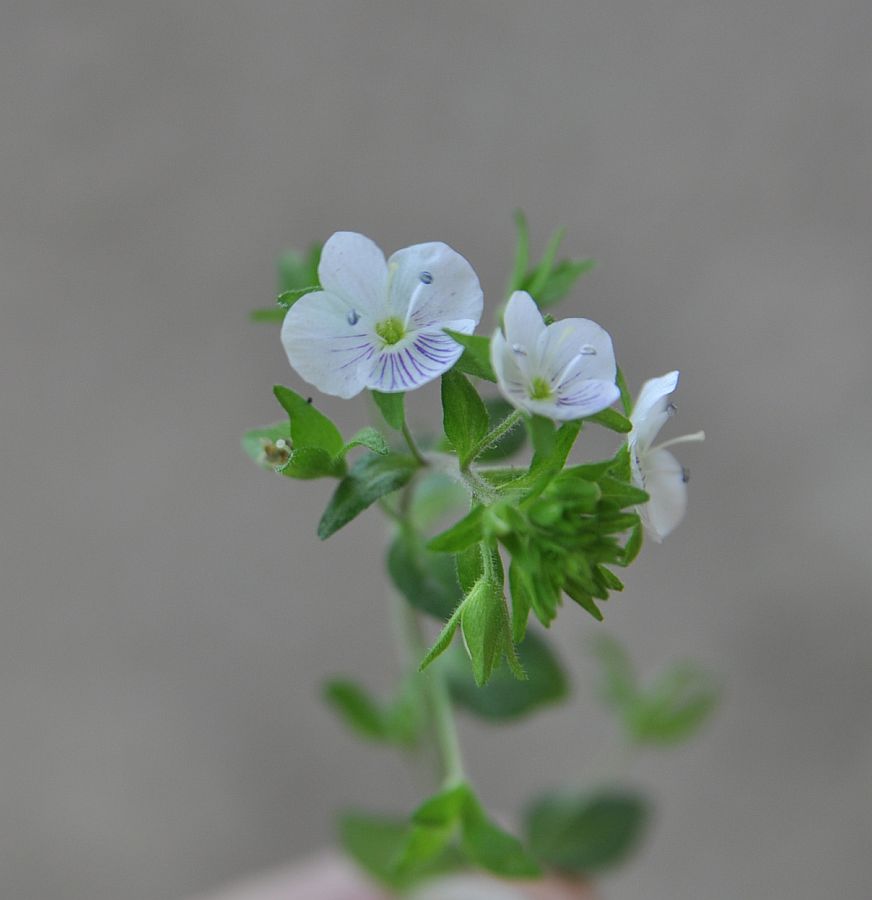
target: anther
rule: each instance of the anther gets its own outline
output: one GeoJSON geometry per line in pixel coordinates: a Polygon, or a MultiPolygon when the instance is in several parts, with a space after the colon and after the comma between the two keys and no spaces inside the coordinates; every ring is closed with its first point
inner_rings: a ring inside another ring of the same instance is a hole
{"type": "Polygon", "coordinates": [[[429,285],[433,283],[433,275],[428,271],[423,271],[419,273],[419,278],[422,283],[426,285],[429,285]]]}
{"type": "Polygon", "coordinates": [[[677,406],[673,403],[669,403],[666,408],[666,412],[670,417],[675,415],[677,412],[677,406]]]}
{"type": "Polygon", "coordinates": [[[585,356],[592,356],[597,355],[597,349],[593,346],[589,344],[586,344],[581,347],[580,351],[580,355],[585,356]]]}
{"type": "Polygon", "coordinates": [[[690,479],[690,470],[686,467],[682,467],[681,475],[683,483],[688,483],[690,479]]]}
{"type": "Polygon", "coordinates": [[[527,350],[522,345],[518,343],[514,343],[511,348],[514,353],[521,356],[527,356],[527,350]]]}
{"type": "Polygon", "coordinates": [[[360,317],[356,310],[352,309],[347,315],[347,320],[348,324],[352,326],[356,325],[360,318],[360,317]]]}

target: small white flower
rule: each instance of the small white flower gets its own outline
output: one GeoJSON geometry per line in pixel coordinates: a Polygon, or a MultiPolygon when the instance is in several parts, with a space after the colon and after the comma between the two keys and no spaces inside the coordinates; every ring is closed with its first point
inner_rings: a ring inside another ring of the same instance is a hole
{"type": "Polygon", "coordinates": [[[517,408],[555,420],[572,420],[589,416],[605,409],[618,399],[620,392],[615,383],[616,367],[611,338],[601,326],[587,319],[572,318],[546,325],[541,313],[528,293],[519,290],[510,297],[504,313],[504,333],[498,329],[491,340],[491,357],[501,394],[517,408]]]}
{"type": "Polygon", "coordinates": [[[481,318],[483,298],[478,278],[467,260],[443,243],[425,243],[399,250],[386,261],[383,252],[369,239],[357,233],[338,232],[324,244],[318,272],[322,289],[302,296],[291,308],[284,319],[281,336],[290,364],[302,378],[326,393],[349,399],[366,388],[388,393],[412,390],[446,372],[456,361],[464,349],[442,331],[447,328],[470,335],[481,318]]]}
{"type": "Polygon", "coordinates": [[[648,380],[643,386],[630,417],[633,427],[628,436],[633,483],[649,494],[650,500],[637,510],[647,531],[655,541],[660,542],[680,523],[686,511],[688,473],[666,448],[679,443],[702,441],[706,437],[703,431],[674,438],[652,448],[653,441],[664,424],[676,410],[668,401],[668,397],[677,387],[680,372],[674,371],[661,377],[648,380]]]}

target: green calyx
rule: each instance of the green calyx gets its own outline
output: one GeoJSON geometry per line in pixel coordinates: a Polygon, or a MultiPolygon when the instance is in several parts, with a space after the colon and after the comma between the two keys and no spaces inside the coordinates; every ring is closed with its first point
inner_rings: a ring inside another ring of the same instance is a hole
{"type": "Polygon", "coordinates": [[[399,342],[405,335],[405,328],[401,320],[396,317],[391,317],[376,324],[375,330],[379,337],[384,341],[386,345],[393,345],[399,342]]]}

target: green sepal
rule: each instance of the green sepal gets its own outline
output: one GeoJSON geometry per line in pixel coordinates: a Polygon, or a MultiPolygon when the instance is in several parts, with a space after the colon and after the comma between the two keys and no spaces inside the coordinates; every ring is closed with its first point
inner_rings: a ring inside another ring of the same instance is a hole
{"type": "Polygon", "coordinates": [[[469,462],[470,454],[488,432],[489,417],[484,403],[472,384],[457,369],[451,369],[441,376],[441,395],[443,411],[443,425],[445,434],[463,466],[469,462]]]}
{"type": "Polygon", "coordinates": [[[517,645],[524,640],[532,604],[533,591],[526,572],[520,566],[517,561],[513,559],[509,567],[509,581],[512,609],[511,621],[512,625],[512,638],[517,645]]]}
{"type": "Polygon", "coordinates": [[[590,592],[576,580],[568,580],[563,587],[565,593],[580,606],[598,621],[602,622],[604,618],[602,613],[596,605],[590,592]]]}
{"type": "Polygon", "coordinates": [[[623,434],[629,433],[632,429],[632,423],[630,420],[613,409],[607,408],[593,415],[586,417],[585,421],[595,422],[612,431],[623,434]]]}
{"type": "Polygon", "coordinates": [[[349,522],[378,499],[404,486],[411,478],[417,468],[417,462],[410,457],[392,453],[387,455],[368,454],[360,458],[337,487],[319,523],[318,536],[322,539],[326,539],[349,522]]]}
{"type": "Polygon", "coordinates": [[[465,600],[457,606],[457,607],[445,624],[434,642],[424,657],[419,666],[418,671],[422,671],[443,653],[447,650],[460,623],[463,608],[465,600]]]}
{"type": "Polygon", "coordinates": [[[367,690],[351,679],[332,679],[324,684],[324,698],[346,725],[360,735],[371,740],[403,746],[411,746],[417,739],[421,725],[421,713],[418,692],[410,682],[403,686],[396,697],[389,704],[382,704],[371,696],[367,690]]]}
{"type": "Polygon", "coordinates": [[[428,542],[427,548],[435,552],[459,553],[482,539],[485,506],[476,506],[465,516],[448,529],[437,535],[428,542]]]}
{"type": "Polygon", "coordinates": [[[371,394],[384,419],[390,427],[400,432],[405,424],[404,393],[385,393],[372,390],[371,394]]]}
{"type": "Polygon", "coordinates": [[[526,831],[532,852],[541,863],[562,872],[586,875],[592,875],[617,866],[632,854],[639,845],[651,817],[651,806],[643,795],[635,791],[611,789],[589,794],[574,792],[553,792],[540,797],[529,808],[525,817],[526,831]]]}
{"type": "Polygon", "coordinates": [[[530,631],[516,649],[520,662],[529,678],[519,682],[506,666],[497,667],[488,683],[482,687],[477,686],[469,670],[468,660],[459,650],[448,657],[445,672],[452,697],[456,704],[484,719],[492,721],[514,720],[528,715],[546,706],[554,704],[565,698],[569,690],[569,683],[564,668],[545,638],[530,631]]]}
{"type": "Polygon", "coordinates": [[[486,553],[490,555],[490,575],[502,588],[504,581],[504,575],[502,561],[498,548],[495,544],[475,544],[456,554],[454,558],[457,577],[458,582],[465,596],[469,593],[484,573],[484,562],[482,554],[486,553]]]}
{"type": "Polygon", "coordinates": [[[322,449],[332,456],[340,454],[345,444],[340,431],[329,418],[314,407],[311,402],[287,387],[276,385],[273,390],[278,401],[290,417],[290,434],[294,449],[309,447],[322,449]]]}
{"type": "Polygon", "coordinates": [[[480,335],[468,335],[448,329],[443,329],[451,338],[464,347],[464,351],[453,367],[459,371],[475,376],[494,383],[498,380],[491,364],[490,351],[490,339],[480,335]]]}
{"type": "Polygon", "coordinates": [[[461,598],[461,592],[454,569],[454,561],[449,555],[429,552],[416,535],[404,531],[397,534],[390,546],[387,558],[387,569],[394,584],[411,606],[444,621],[456,608],[461,598]]]}

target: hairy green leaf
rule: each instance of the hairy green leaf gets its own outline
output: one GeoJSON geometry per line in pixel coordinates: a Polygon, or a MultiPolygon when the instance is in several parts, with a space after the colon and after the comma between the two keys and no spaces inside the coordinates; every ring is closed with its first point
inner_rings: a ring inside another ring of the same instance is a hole
{"type": "Polygon", "coordinates": [[[341,433],[329,418],[314,407],[311,402],[287,387],[278,385],[274,387],[274,395],[290,417],[290,431],[294,449],[311,447],[322,449],[332,456],[340,454],[345,444],[341,433]]]}
{"type": "Polygon", "coordinates": [[[463,464],[468,463],[470,454],[488,431],[488,412],[479,394],[463,374],[453,369],[443,375],[441,381],[441,394],[443,410],[443,425],[446,436],[463,464]]]}
{"type": "Polygon", "coordinates": [[[411,478],[417,467],[415,459],[397,454],[381,455],[369,454],[360,458],[354,465],[347,476],[340,482],[319,523],[318,534],[321,539],[326,539],[349,522],[378,499],[404,486],[411,478]]]}
{"type": "Polygon", "coordinates": [[[383,417],[389,426],[398,431],[402,430],[405,424],[404,397],[405,393],[384,393],[376,391],[371,391],[372,396],[383,417]]]}
{"type": "Polygon", "coordinates": [[[464,351],[454,367],[457,370],[495,383],[497,379],[491,364],[490,353],[490,339],[480,335],[468,335],[448,329],[444,329],[449,336],[464,347],[464,351]]]}

